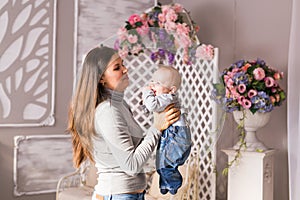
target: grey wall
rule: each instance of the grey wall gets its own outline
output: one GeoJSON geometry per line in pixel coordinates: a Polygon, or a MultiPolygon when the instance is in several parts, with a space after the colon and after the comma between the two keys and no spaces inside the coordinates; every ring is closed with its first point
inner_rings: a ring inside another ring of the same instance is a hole
{"type": "MultiPolygon", "coordinates": [[[[203,0],[191,1],[178,0],[187,10],[191,11],[192,17],[196,23],[200,25],[200,40],[205,43],[209,43],[220,48],[220,69],[224,68],[233,62],[241,58],[250,59],[254,59],[258,57],[265,59],[267,63],[287,73],[288,48],[292,0],[203,0]]],[[[73,77],[73,50],[74,46],[73,41],[74,25],[74,1],[66,1],[58,0],[57,33],[56,84],[55,115],[56,121],[55,125],[51,127],[21,128],[0,128],[0,189],[1,199],[6,200],[12,200],[16,199],[23,200],[51,200],[55,199],[55,194],[49,194],[17,197],[13,197],[13,136],[18,135],[53,134],[63,134],[66,127],[67,115],[67,110],[72,91],[73,77]]],[[[286,104],[274,110],[269,124],[264,128],[259,131],[259,138],[264,141],[266,145],[277,150],[275,161],[275,171],[274,200],[288,200],[288,180],[287,157],[287,148],[286,137],[287,133],[286,116],[286,104]]],[[[234,144],[237,136],[235,129],[235,125],[230,114],[229,114],[219,142],[219,149],[230,147],[234,144]]],[[[286,89],[287,76],[282,82],[282,86],[286,89]]],[[[226,159],[225,154],[219,153],[220,160],[226,159]]],[[[218,190],[226,190],[225,187],[218,190]]]]}

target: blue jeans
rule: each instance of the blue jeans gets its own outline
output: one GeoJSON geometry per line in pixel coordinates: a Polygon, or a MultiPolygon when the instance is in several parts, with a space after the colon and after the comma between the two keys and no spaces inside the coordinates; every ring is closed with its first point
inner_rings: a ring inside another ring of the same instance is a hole
{"type": "Polygon", "coordinates": [[[160,186],[160,190],[162,194],[166,194],[168,191],[172,194],[176,194],[178,189],[182,184],[182,177],[178,169],[178,166],[183,165],[190,153],[191,149],[191,135],[190,130],[188,126],[174,126],[172,125],[163,132],[158,145],[156,156],[156,167],[157,171],[160,176],[159,184],[160,186]]]}
{"type": "Polygon", "coordinates": [[[144,193],[130,194],[120,194],[108,195],[104,196],[104,200],[144,200],[144,196],[145,192],[144,193]]]}

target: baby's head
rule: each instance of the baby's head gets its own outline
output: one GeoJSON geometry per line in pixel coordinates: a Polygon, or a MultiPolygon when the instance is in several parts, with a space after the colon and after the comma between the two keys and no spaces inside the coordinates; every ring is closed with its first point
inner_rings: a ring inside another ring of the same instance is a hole
{"type": "Polygon", "coordinates": [[[152,82],[150,85],[151,89],[156,92],[155,93],[156,95],[169,93],[172,94],[176,92],[180,87],[181,83],[181,77],[178,71],[174,67],[170,66],[160,65],[159,67],[154,73],[152,77],[152,82]]]}

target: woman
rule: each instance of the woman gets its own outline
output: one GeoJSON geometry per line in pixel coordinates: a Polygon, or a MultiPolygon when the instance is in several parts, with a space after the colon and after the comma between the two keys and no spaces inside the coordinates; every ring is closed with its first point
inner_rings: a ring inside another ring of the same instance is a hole
{"type": "Polygon", "coordinates": [[[142,169],[144,165],[154,150],[163,130],[179,119],[180,111],[172,106],[168,107],[164,112],[154,114],[153,125],[144,134],[134,119],[130,110],[123,98],[125,90],[129,84],[129,80],[127,74],[127,68],[123,65],[123,61],[113,49],[106,47],[98,47],[91,50],[87,55],[84,61],[81,75],[78,81],[76,90],[71,104],[69,116],[69,125],[68,129],[71,133],[73,140],[73,159],[75,167],[79,167],[82,162],[88,158],[95,163],[98,173],[98,181],[93,196],[93,200],[104,198],[112,200],[127,199],[132,199],[143,200],[146,186],[146,179],[142,169]]]}

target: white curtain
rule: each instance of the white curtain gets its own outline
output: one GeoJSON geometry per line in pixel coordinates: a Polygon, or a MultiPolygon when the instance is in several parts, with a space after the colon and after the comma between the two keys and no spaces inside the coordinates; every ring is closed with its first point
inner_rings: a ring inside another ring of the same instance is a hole
{"type": "Polygon", "coordinates": [[[300,136],[300,88],[299,90],[300,79],[299,75],[300,75],[300,0],[293,0],[292,7],[292,17],[290,41],[289,52],[288,80],[288,98],[287,96],[288,106],[288,141],[289,163],[289,190],[290,200],[300,200],[300,136]]]}

